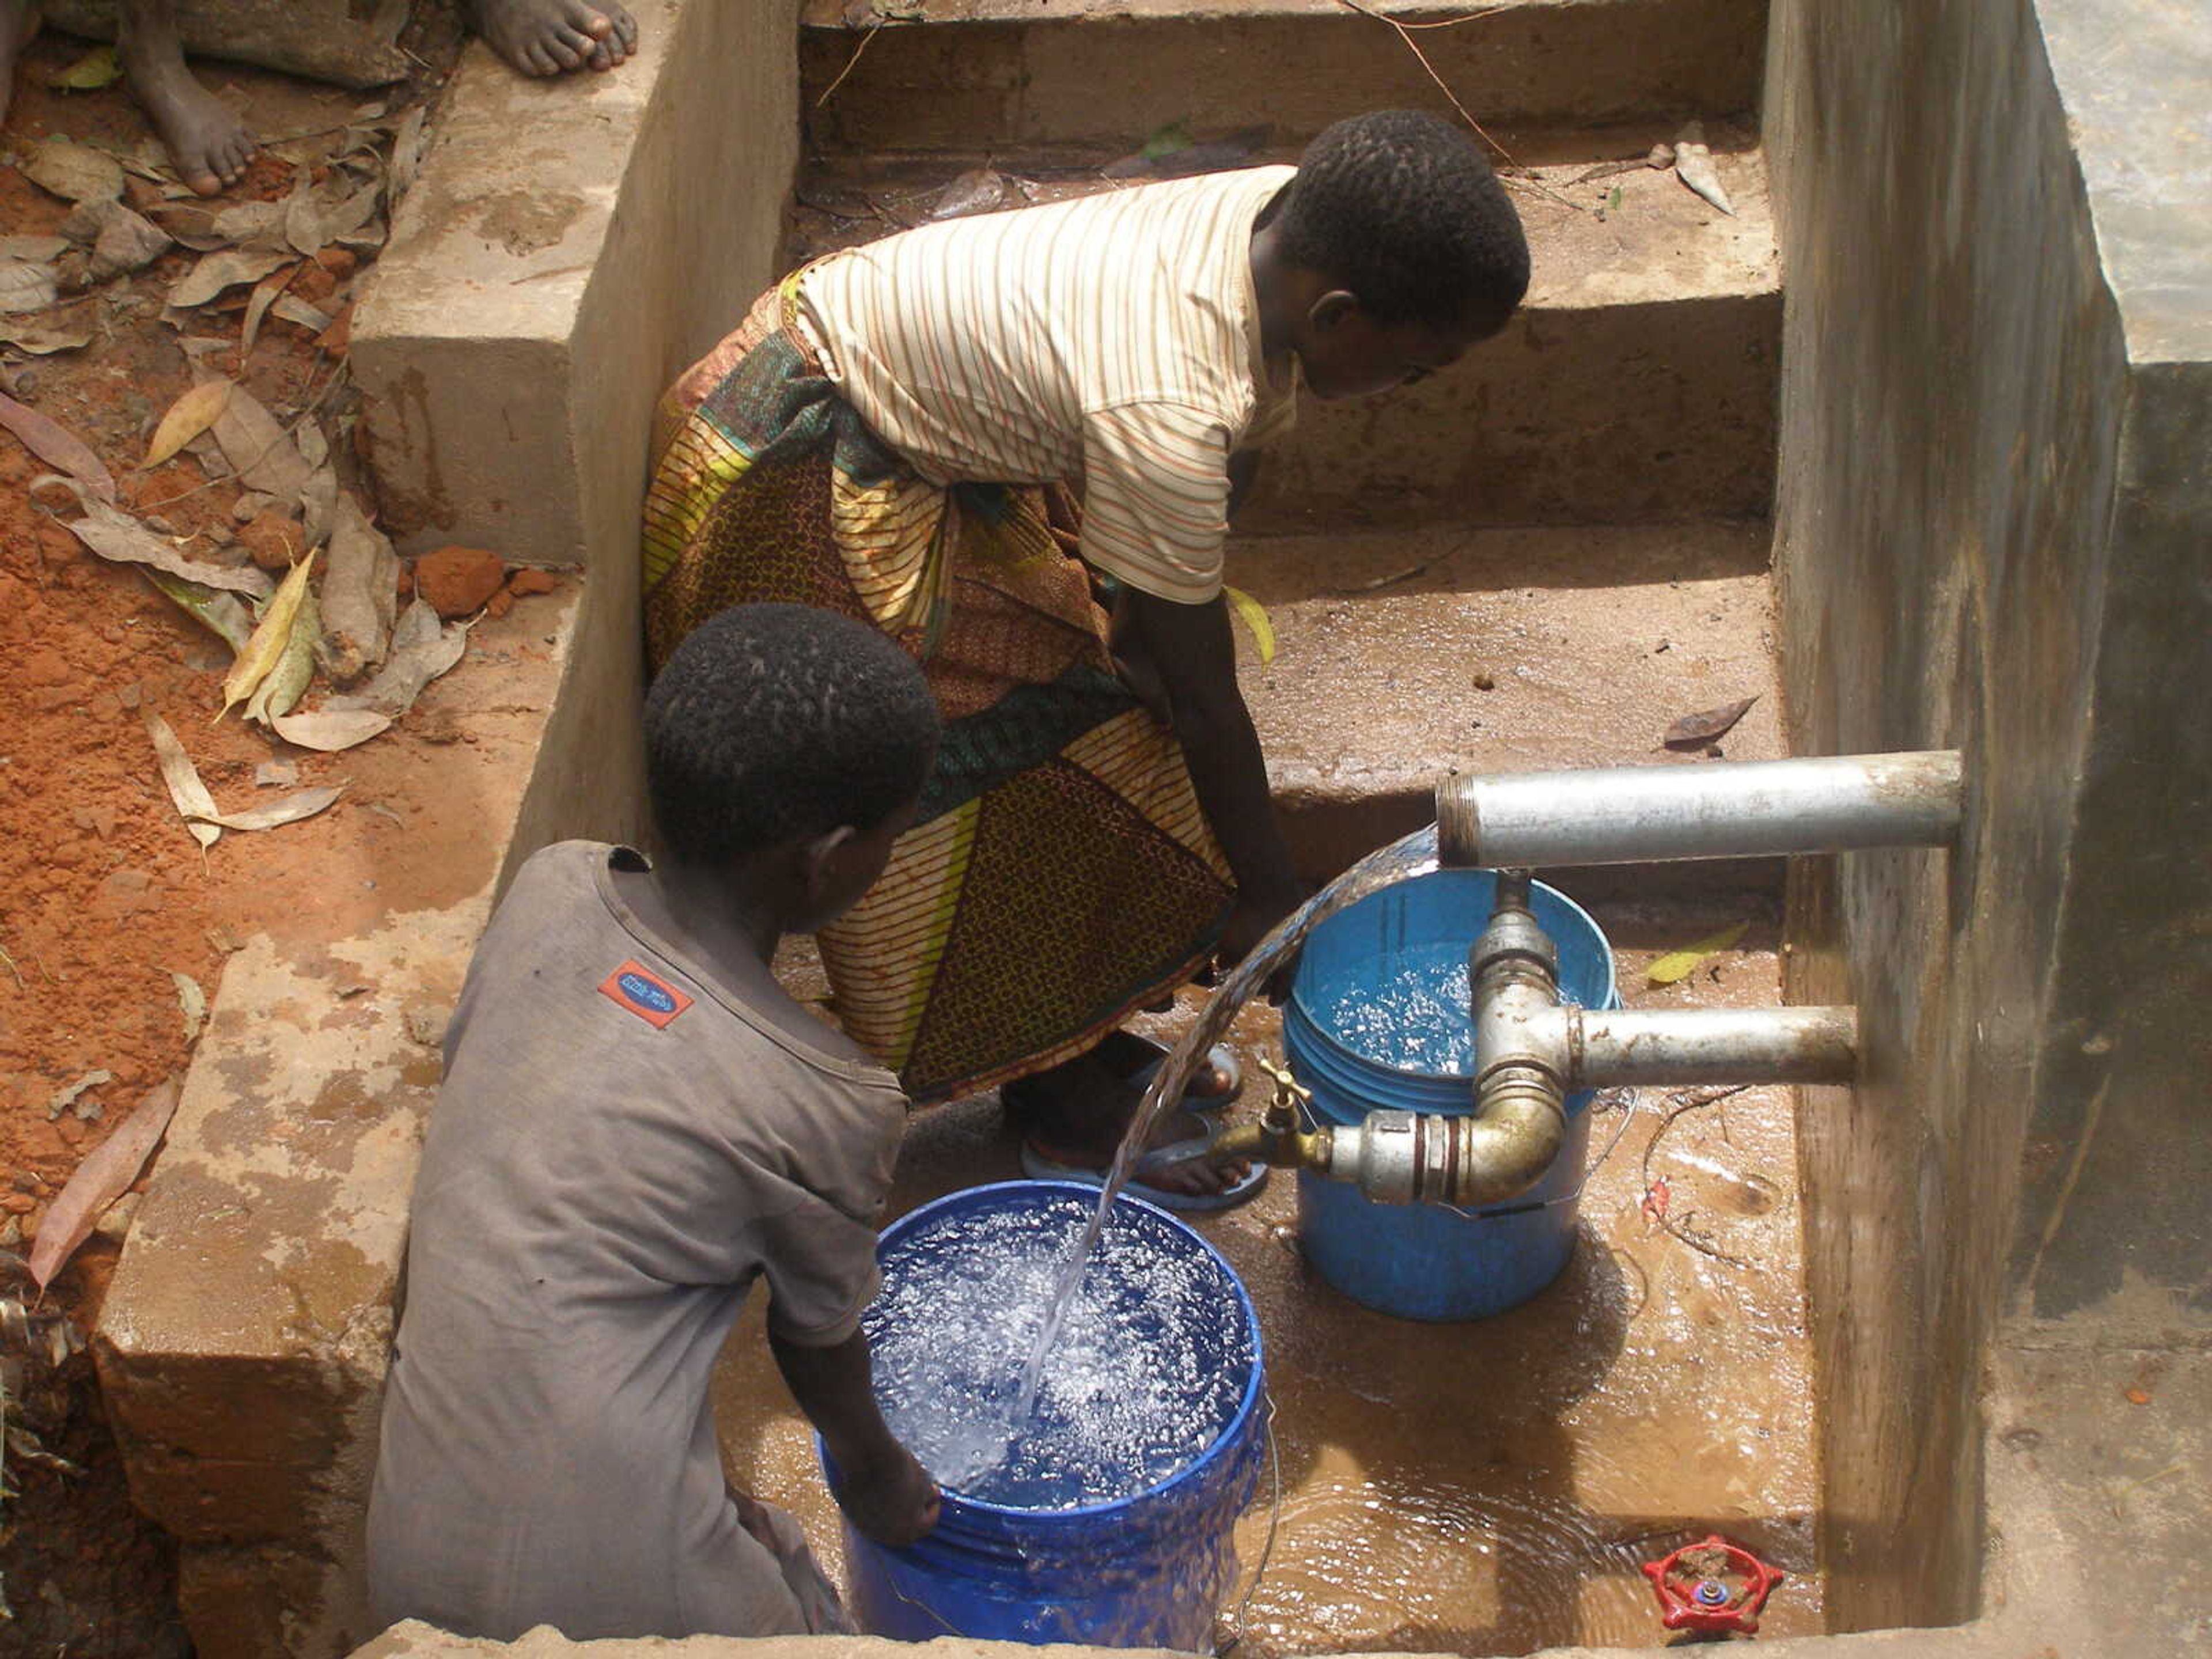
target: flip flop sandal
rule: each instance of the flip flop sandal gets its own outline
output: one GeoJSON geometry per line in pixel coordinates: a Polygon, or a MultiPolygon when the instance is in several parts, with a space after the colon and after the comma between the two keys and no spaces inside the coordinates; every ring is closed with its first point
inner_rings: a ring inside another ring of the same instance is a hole
{"type": "MultiPolygon", "coordinates": [[[[1206,1052],[1206,1060],[1226,1082],[1225,1087],[1213,1093],[1196,1093],[1187,1088],[1180,1106],[1194,1113],[1211,1115],[1223,1110],[1239,1097],[1244,1083],[1240,1060],[1228,1044],[1216,1044],[1206,1052]]],[[[1124,1030],[1113,1033],[1100,1046],[1102,1049],[1115,1042],[1139,1046],[1146,1056],[1132,1067],[1117,1070],[1117,1075],[1125,1082],[1140,1088],[1148,1085],[1170,1051],[1167,1046],[1148,1037],[1124,1030]]]]}
{"type": "MultiPolygon", "coordinates": [[[[1152,1187],[1141,1179],[1148,1169],[1155,1170],[1203,1154],[1212,1146],[1212,1136],[1197,1137],[1156,1148],[1141,1158],[1122,1191],[1170,1211],[1188,1213],[1215,1212],[1236,1207],[1255,1196],[1265,1184],[1269,1172],[1267,1165],[1254,1162],[1242,1179],[1218,1194],[1183,1194],[1152,1187]]],[[[1063,1164],[1043,1154],[1025,1139],[1021,1146],[1020,1160],[1024,1173],[1033,1179],[1066,1181],[1103,1188],[1106,1170],[1063,1164]]]]}

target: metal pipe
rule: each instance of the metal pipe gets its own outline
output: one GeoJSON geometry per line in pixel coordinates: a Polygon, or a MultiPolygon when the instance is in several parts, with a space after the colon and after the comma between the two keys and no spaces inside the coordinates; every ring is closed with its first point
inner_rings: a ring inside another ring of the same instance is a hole
{"type": "Polygon", "coordinates": [[[1831,852],[1875,847],[1949,845],[1957,838],[1962,809],[1962,764],[1957,750],[1448,777],[1436,789],[1440,861],[1447,866],[1552,866],[1831,852]]]}
{"type": "Polygon", "coordinates": [[[1857,1022],[1856,1008],[1796,1006],[1739,1010],[1670,1010],[1588,1011],[1570,1006],[1553,1011],[1562,1030],[1570,1088],[1752,1083],[1850,1083],[1857,1073],[1857,1022]]]}
{"type": "Polygon", "coordinates": [[[1484,1115],[1471,1117],[1382,1110],[1371,1112],[1357,1126],[1334,1126],[1317,1151],[1323,1160],[1316,1166],[1330,1179],[1352,1182],[1371,1200],[1384,1203],[1431,1202],[1474,1206],[1504,1201],[1527,1191],[1549,1170],[1564,1141],[1565,1110],[1556,1092],[1538,1085],[1496,1091],[1484,1115]]]}

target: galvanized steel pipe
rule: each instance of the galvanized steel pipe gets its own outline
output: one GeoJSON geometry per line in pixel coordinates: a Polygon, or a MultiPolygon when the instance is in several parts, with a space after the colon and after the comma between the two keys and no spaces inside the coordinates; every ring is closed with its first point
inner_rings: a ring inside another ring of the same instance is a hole
{"type": "Polygon", "coordinates": [[[1819,853],[1881,847],[1950,845],[1957,837],[1962,811],[1962,763],[1958,750],[1448,777],[1436,789],[1440,861],[1447,866],[1535,867],[1819,853]]]}
{"type": "Polygon", "coordinates": [[[1857,1073],[1857,1018],[1854,1007],[1786,1006],[1742,1010],[1651,1010],[1600,1011],[1566,1007],[1553,1010],[1561,1030],[1570,1088],[1752,1083],[1850,1083],[1857,1073]]]}

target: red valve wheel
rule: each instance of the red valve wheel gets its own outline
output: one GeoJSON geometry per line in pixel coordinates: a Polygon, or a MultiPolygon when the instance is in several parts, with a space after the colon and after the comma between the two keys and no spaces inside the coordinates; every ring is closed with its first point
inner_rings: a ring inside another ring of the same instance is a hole
{"type": "Polygon", "coordinates": [[[1662,1626],[1669,1630],[1687,1630],[1703,1633],[1756,1632],[1761,1611],[1771,1592],[1787,1575],[1716,1534],[1641,1566],[1659,1601],[1662,1626]]]}

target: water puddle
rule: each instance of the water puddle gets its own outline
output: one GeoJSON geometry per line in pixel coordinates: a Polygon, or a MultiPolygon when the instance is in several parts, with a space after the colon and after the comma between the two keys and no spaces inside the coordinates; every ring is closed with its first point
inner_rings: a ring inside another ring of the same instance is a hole
{"type": "MultiPolygon", "coordinates": [[[[1359,1309],[1315,1279],[1296,1250],[1297,1178],[1279,1171],[1254,1203],[1197,1224],[1236,1268],[1260,1311],[1282,1482],[1279,1505],[1263,1471],[1257,1501],[1236,1528],[1242,1571],[1222,1620],[1252,1659],[1364,1650],[1510,1655],[1557,1644],[1658,1648],[1665,1637],[1638,1565],[1717,1529],[1792,1574],[1770,1602],[1763,1635],[1811,1634],[1823,1627],[1811,1529],[1816,1492],[1811,1366],[1801,1281],[1791,1092],[1771,1087],[1681,1112],[1650,1145],[1668,1112],[1707,1091],[1647,1092],[1583,1194],[1577,1253],[1560,1279],[1526,1306],[1476,1324],[1424,1326],[1359,1309]]],[[[833,1574],[841,1569],[836,1511],[819,1482],[809,1434],[767,1358],[754,1309],[739,1328],[716,1386],[731,1476],[794,1509],[833,1574]]],[[[894,1214],[960,1188],[1018,1176],[1017,1146],[989,1099],[918,1115],[902,1158],[894,1214]]],[[[1643,991],[1635,952],[1620,953],[1628,1000],[1679,1006],[1692,995],[1756,1006],[1780,1000],[1774,958],[1753,952],[1734,957],[1723,989],[1643,991]]],[[[1279,1054],[1279,1017],[1262,1004],[1190,1039],[1193,1057],[1224,1036],[1247,1060],[1279,1054]]],[[[1622,1126],[1617,1109],[1601,1107],[1590,1145],[1602,1149],[1622,1126]]],[[[1189,1004],[1148,1029],[1164,1040],[1196,1013],[1189,1004]]],[[[1234,1115],[1256,1113],[1264,1097],[1255,1083],[1234,1115]]]]}

